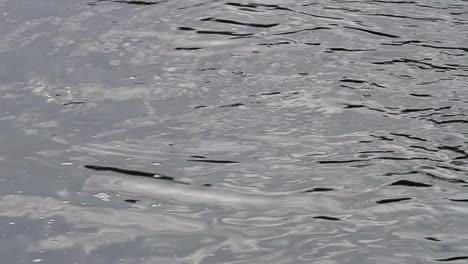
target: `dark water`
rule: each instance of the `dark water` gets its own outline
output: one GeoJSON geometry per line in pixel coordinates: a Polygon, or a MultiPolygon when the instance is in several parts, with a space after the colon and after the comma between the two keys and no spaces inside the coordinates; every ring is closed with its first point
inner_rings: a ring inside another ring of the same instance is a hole
{"type": "Polygon", "coordinates": [[[310,1],[142,1],[0,0],[0,263],[94,264],[213,263],[309,263],[332,264],[468,263],[468,0],[310,1]]]}

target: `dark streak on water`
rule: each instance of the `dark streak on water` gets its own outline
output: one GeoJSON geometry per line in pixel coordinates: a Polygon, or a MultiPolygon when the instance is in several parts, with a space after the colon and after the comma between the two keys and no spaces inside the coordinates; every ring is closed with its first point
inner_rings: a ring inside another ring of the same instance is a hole
{"type": "Polygon", "coordinates": [[[232,103],[234,104],[222,105],[219,107],[233,107],[242,106],[245,104],[241,103],[232,103]]]}
{"type": "Polygon", "coordinates": [[[147,177],[162,180],[170,181],[178,183],[186,184],[188,183],[178,181],[173,177],[168,176],[156,173],[147,172],[141,171],[124,169],[112,167],[103,166],[91,165],[84,165],[85,168],[97,171],[108,171],[117,173],[122,174],[134,176],[147,177]]]}
{"type": "Polygon", "coordinates": [[[449,199],[450,201],[459,202],[468,202],[468,199],[449,199]]]}
{"type": "Polygon", "coordinates": [[[467,262],[468,228],[468,84],[468,1],[384,0],[315,1],[125,0],[42,1],[0,0],[0,187],[0,253],[3,263],[93,264],[98,263],[298,263],[355,263],[370,264],[467,262]]]}
{"type": "Polygon", "coordinates": [[[362,31],[367,33],[375,35],[380,36],[391,38],[398,38],[400,37],[392,34],[376,31],[368,29],[360,28],[355,27],[345,26],[345,28],[356,30],[362,31]]]}
{"type": "Polygon", "coordinates": [[[427,184],[414,181],[406,180],[399,180],[397,181],[392,183],[391,186],[399,186],[416,187],[431,187],[432,185],[427,184]]]}
{"type": "Polygon", "coordinates": [[[318,192],[326,192],[335,190],[333,188],[317,187],[318,188],[314,188],[304,191],[303,192],[303,193],[318,192]]]}
{"type": "Polygon", "coordinates": [[[437,261],[444,262],[449,262],[461,260],[465,260],[468,259],[468,256],[458,256],[456,257],[452,257],[440,259],[435,260],[437,261]]]}
{"type": "Polygon", "coordinates": [[[327,216],[317,216],[312,218],[319,219],[333,221],[340,221],[340,219],[335,217],[327,216]]]}
{"type": "Polygon", "coordinates": [[[140,202],[140,200],[134,199],[125,199],[124,202],[131,203],[131,204],[135,204],[139,202],[140,202]]]}
{"type": "Polygon", "coordinates": [[[380,204],[384,204],[393,203],[404,201],[410,200],[413,198],[394,198],[390,199],[385,199],[376,201],[376,203],[380,204]]]}

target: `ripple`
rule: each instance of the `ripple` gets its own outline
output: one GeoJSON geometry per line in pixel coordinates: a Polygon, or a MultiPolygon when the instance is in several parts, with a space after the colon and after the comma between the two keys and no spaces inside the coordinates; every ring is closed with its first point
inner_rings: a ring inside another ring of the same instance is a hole
{"type": "Polygon", "coordinates": [[[226,1],[206,0],[140,1],[112,0],[75,2],[68,0],[57,2],[0,0],[1,11],[0,68],[0,167],[0,219],[3,223],[0,253],[5,264],[40,260],[44,263],[176,263],[385,263],[466,262],[467,196],[468,179],[466,53],[467,1],[380,0],[376,1],[226,1]]]}

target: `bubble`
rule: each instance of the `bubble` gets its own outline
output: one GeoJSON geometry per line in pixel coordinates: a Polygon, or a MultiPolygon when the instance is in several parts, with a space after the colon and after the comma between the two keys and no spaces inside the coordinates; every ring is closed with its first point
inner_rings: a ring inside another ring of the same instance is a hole
{"type": "Polygon", "coordinates": [[[101,193],[98,193],[94,195],[93,196],[98,198],[104,201],[110,201],[110,199],[111,195],[108,194],[103,192],[99,192],[101,193]]]}

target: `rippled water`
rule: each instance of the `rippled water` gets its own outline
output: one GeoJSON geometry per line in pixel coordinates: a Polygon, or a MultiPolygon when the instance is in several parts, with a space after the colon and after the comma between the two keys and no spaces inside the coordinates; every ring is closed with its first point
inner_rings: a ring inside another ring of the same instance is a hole
{"type": "Polygon", "coordinates": [[[125,0],[71,1],[0,0],[0,253],[3,263],[93,264],[106,263],[276,263],[360,263],[467,263],[468,257],[468,0],[291,1],[218,1],[129,1],[125,0]]]}

